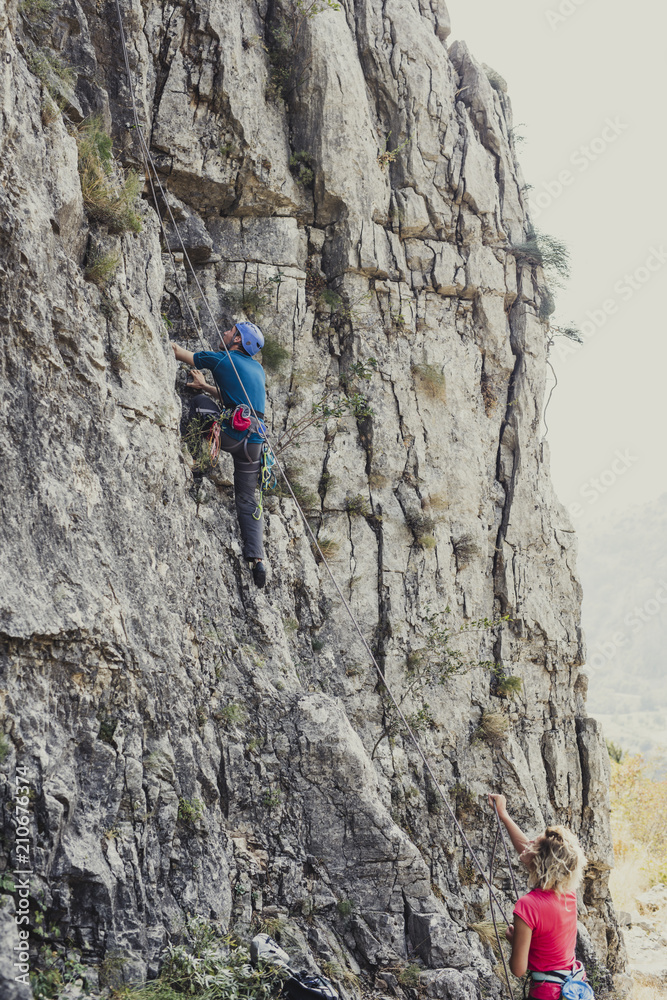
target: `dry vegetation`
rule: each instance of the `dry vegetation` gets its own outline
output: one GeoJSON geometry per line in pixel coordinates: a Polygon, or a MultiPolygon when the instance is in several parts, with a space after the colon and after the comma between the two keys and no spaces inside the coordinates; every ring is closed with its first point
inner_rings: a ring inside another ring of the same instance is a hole
{"type": "MultiPolygon", "coordinates": [[[[638,909],[637,897],[657,883],[667,883],[667,778],[654,778],[652,765],[639,754],[622,757],[620,761],[612,759],[610,788],[615,859],[615,866],[611,874],[610,886],[616,909],[630,911],[638,909]]],[[[649,977],[636,975],[631,1000],[654,1000],[665,995],[664,985],[649,977]]],[[[650,918],[663,934],[667,913],[652,913],[650,918]]]]}
{"type": "Polygon", "coordinates": [[[417,389],[422,391],[425,395],[432,399],[446,403],[446,378],[441,368],[434,365],[424,363],[413,365],[411,370],[417,389]]]}
{"type": "Polygon", "coordinates": [[[612,891],[617,907],[627,910],[634,909],[636,896],[658,882],[667,882],[667,779],[652,780],[651,769],[642,754],[625,756],[620,763],[612,760],[611,792],[612,820],[615,854],[615,866],[611,880],[612,891]]]}
{"type": "Polygon", "coordinates": [[[131,172],[124,176],[113,159],[112,141],[103,124],[101,117],[97,116],[89,119],[79,127],[75,137],[78,145],[78,165],[84,205],[89,219],[107,225],[111,233],[140,232],[141,224],[138,208],[141,183],[137,174],[131,172]]]}

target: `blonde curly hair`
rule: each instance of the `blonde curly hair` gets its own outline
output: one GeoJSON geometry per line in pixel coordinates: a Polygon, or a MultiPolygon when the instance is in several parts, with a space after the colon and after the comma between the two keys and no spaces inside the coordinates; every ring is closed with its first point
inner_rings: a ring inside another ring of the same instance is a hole
{"type": "Polygon", "coordinates": [[[533,843],[529,865],[529,883],[533,888],[538,887],[544,890],[552,890],[559,894],[576,891],[582,881],[587,859],[576,836],[562,825],[548,827],[533,843]]]}

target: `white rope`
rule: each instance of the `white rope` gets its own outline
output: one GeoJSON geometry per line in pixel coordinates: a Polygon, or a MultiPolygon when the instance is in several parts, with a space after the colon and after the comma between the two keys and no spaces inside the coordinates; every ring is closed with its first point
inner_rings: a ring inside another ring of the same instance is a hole
{"type": "MultiPolygon", "coordinates": [[[[262,435],[272,454],[276,465],[298,510],[311,541],[315,547],[334,587],[402,723],[421,760],[487,887],[491,896],[507,923],[509,922],[488,878],[432,768],[423,751],[420,744],[383,673],[324,555],[269,439],[268,431],[262,435]]],[[[119,0],[115,0],[118,18],[123,53],[132,102],[132,107],[136,130],[139,134],[144,162],[149,176],[151,168],[181,246],[183,253],[216,332],[220,338],[253,416],[259,420],[229,350],[222,339],[218,324],[207,300],[188,254],[143,134],[137,112],[119,0]]],[[[167,246],[165,230],[158,210],[158,215],[167,246]]],[[[173,266],[176,273],[175,259],[170,249],[173,266]]],[[[155,190],[151,181],[151,191],[155,190]]]]}

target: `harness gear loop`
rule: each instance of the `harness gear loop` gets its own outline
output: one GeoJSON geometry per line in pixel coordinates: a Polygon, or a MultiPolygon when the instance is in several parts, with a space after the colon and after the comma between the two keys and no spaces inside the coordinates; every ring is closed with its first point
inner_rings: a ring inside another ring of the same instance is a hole
{"type": "Polygon", "coordinates": [[[243,441],[252,433],[256,433],[265,440],[267,431],[266,426],[256,413],[255,414],[247,404],[240,404],[235,407],[231,407],[223,408],[216,419],[222,426],[225,422],[234,430],[238,432],[246,432],[243,441]]]}

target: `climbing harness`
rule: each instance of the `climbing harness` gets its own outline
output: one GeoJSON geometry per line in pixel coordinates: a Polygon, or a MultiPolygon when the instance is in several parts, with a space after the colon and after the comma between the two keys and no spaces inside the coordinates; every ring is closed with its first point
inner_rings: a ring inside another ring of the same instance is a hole
{"type": "Polygon", "coordinates": [[[235,407],[230,407],[222,409],[218,418],[220,423],[227,422],[235,431],[242,432],[246,432],[246,438],[252,433],[259,434],[262,438],[266,438],[267,430],[259,415],[246,404],[240,404],[235,407]]]}
{"type": "MultiPolygon", "coordinates": [[[[306,532],[323,565],[340,600],[402,724],[404,731],[414,747],[437,792],[485,884],[491,898],[508,924],[506,916],[490,881],[455,812],[381,668],[345,596],[334,575],[271,443],[266,429],[262,423],[265,448],[272,458],[270,464],[267,456],[266,461],[269,475],[274,464],[281,476],[301,518],[306,532]]],[[[260,424],[260,419],[254,409],[234,362],[232,354],[222,340],[220,329],[189,256],[180,231],[146,142],[138,115],[133,86],[121,9],[119,0],[115,0],[122,50],[131,98],[135,129],[140,142],[145,168],[165,243],[169,247],[163,221],[158,209],[157,188],[166,207],[170,222],[176,233],[191,276],[200,294],[214,330],[220,339],[247,402],[250,415],[260,424]]],[[[183,295],[190,318],[201,339],[201,333],[178,278],[174,255],[170,248],[170,256],[179,289],[183,295]]],[[[508,975],[506,984],[511,998],[512,991],[508,975]]]]}
{"type": "Polygon", "coordinates": [[[561,996],[567,1000],[594,1000],[594,992],[591,986],[584,978],[586,974],[583,964],[576,961],[572,970],[555,970],[544,972],[531,971],[530,975],[534,982],[541,983],[553,983],[561,986],[561,996]]]}

